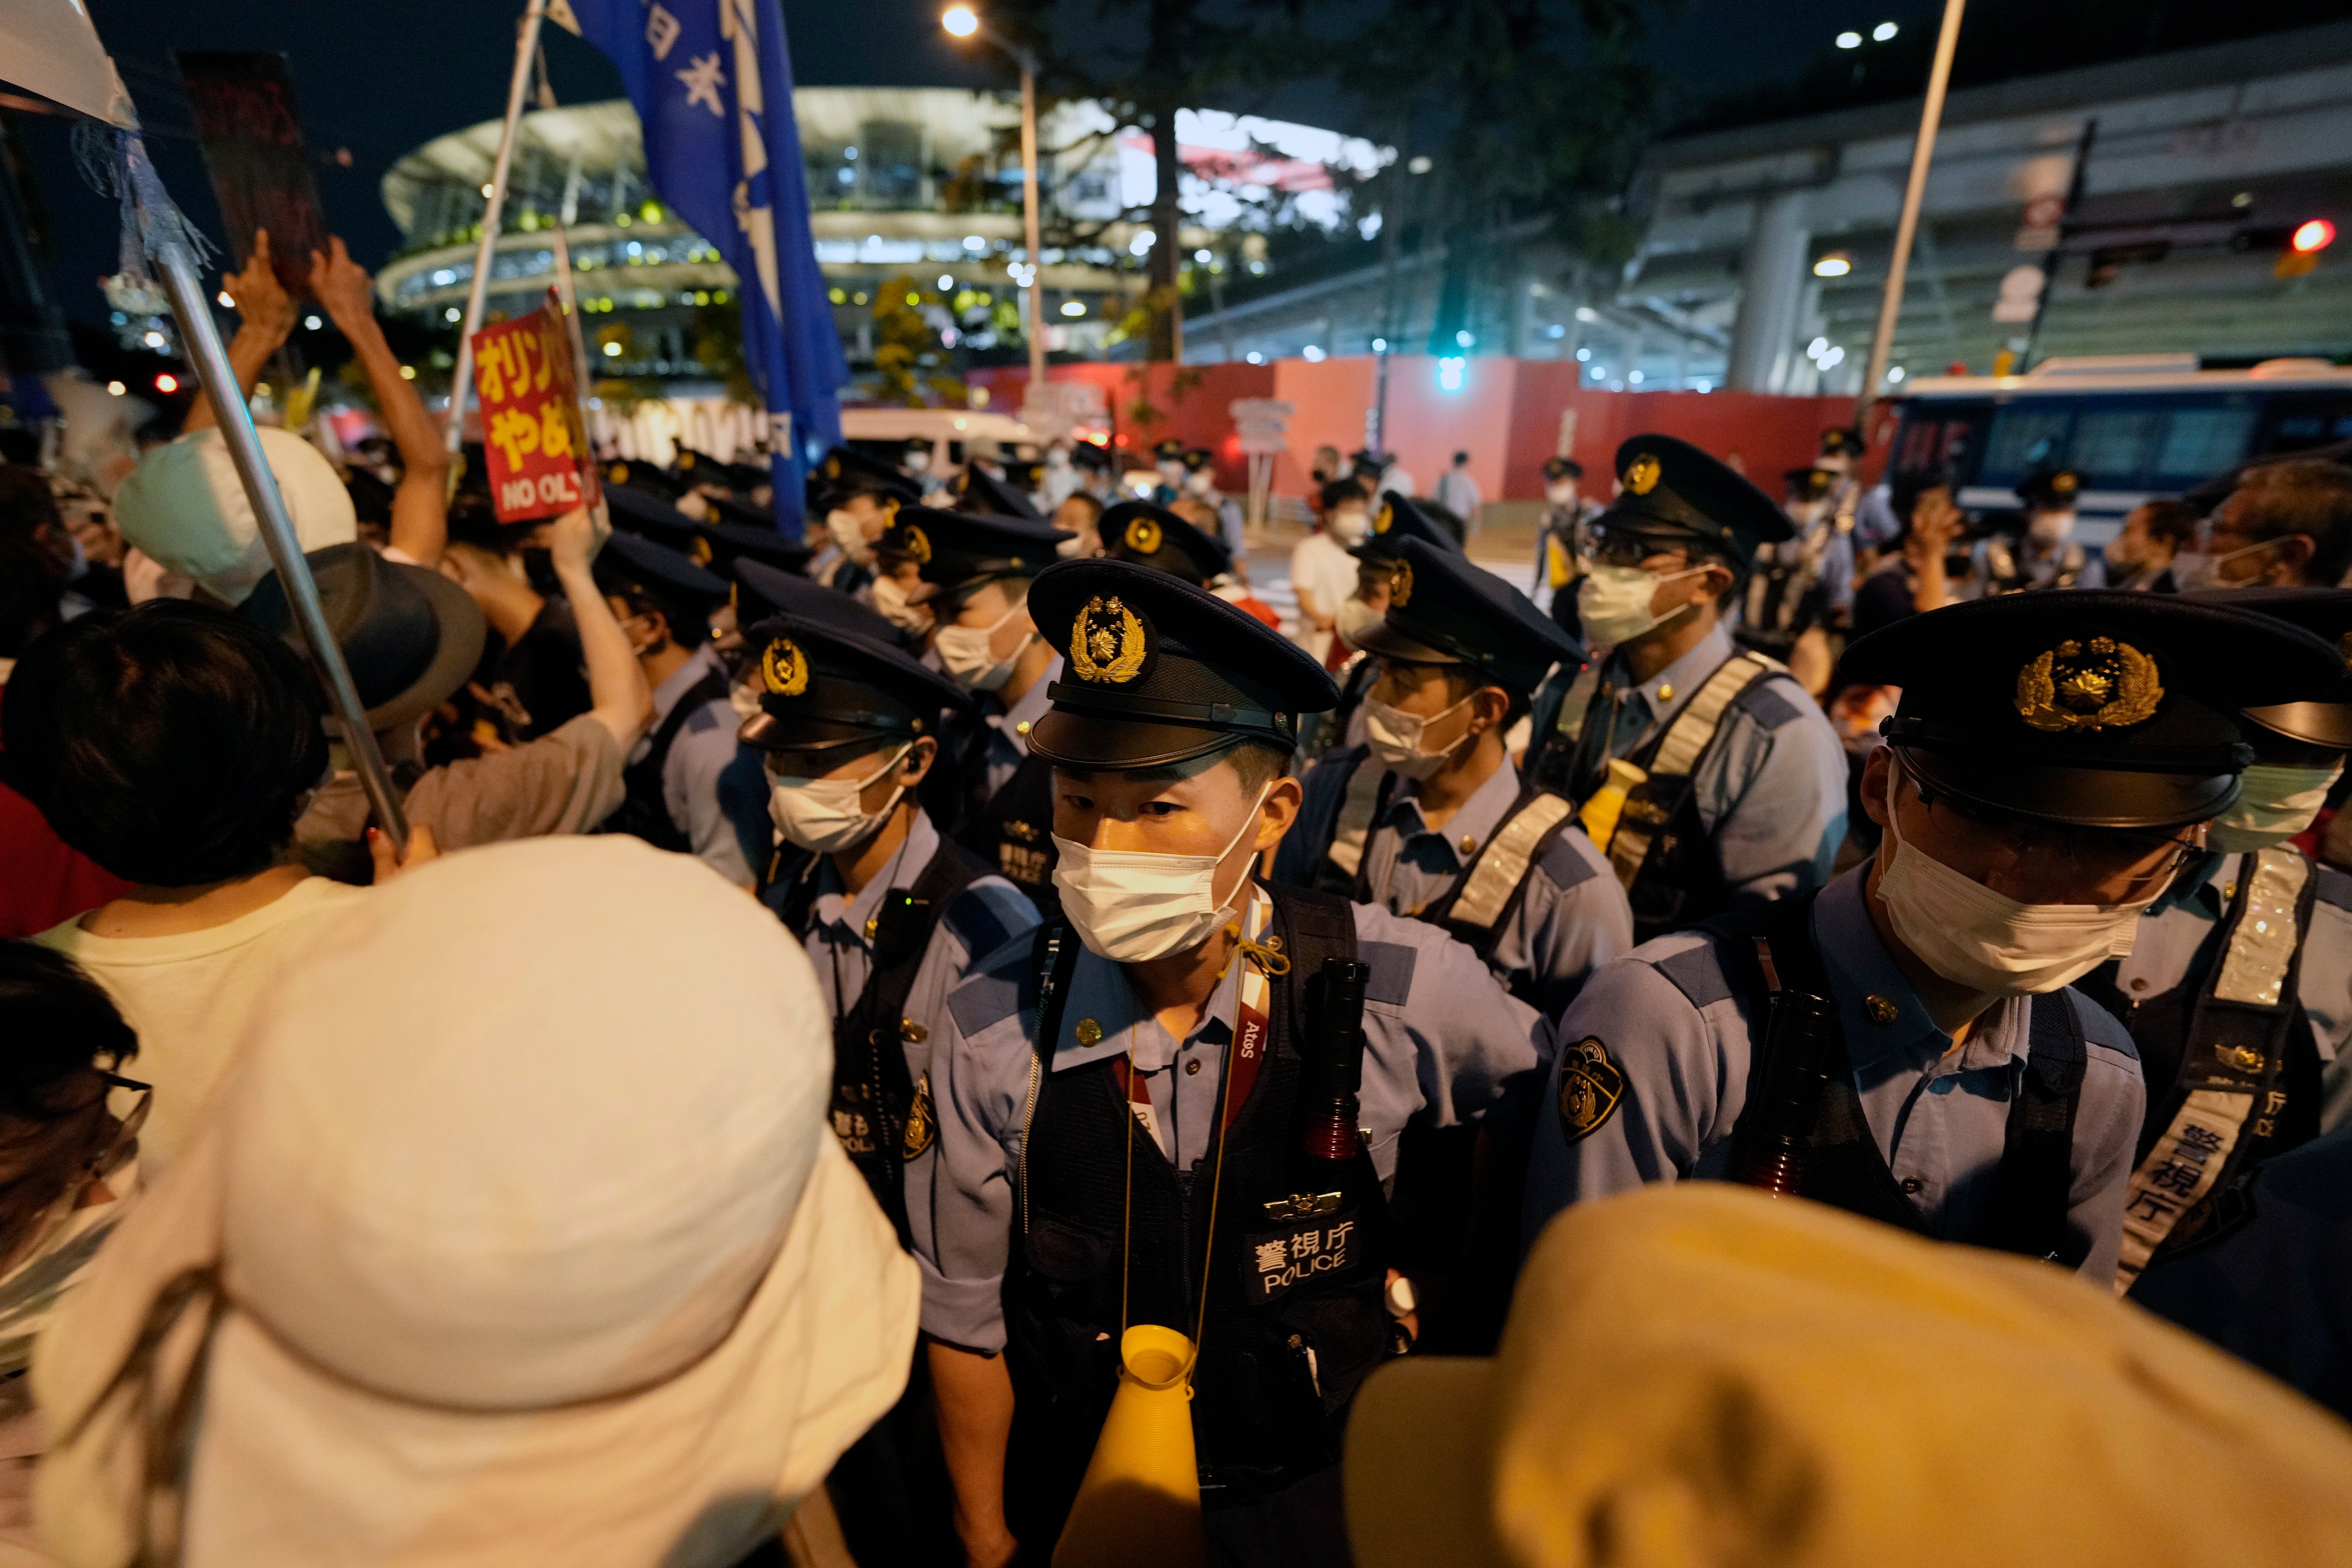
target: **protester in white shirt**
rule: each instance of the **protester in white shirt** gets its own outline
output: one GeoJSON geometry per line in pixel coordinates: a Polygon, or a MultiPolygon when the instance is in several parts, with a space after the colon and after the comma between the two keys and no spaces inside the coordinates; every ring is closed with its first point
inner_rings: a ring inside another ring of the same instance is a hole
{"type": "Polygon", "coordinates": [[[1479,524],[1479,513],[1483,504],[1483,492],[1469,470],[1470,455],[1465,450],[1454,453],[1451,468],[1438,479],[1433,499],[1462,520],[1466,529],[1475,533],[1479,524]]]}

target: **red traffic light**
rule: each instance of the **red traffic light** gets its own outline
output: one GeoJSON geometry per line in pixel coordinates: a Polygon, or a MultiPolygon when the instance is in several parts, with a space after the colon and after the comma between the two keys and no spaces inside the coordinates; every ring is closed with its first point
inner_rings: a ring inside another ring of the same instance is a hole
{"type": "Polygon", "coordinates": [[[2302,224],[2294,230],[2289,242],[2292,251],[2302,254],[2316,253],[2331,245],[2336,237],[2336,225],[2325,218],[2314,218],[2302,224]]]}

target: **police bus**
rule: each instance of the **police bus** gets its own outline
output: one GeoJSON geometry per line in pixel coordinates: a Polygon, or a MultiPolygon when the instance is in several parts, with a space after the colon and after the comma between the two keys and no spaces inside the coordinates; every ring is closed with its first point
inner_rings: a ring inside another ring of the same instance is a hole
{"type": "Polygon", "coordinates": [[[2352,368],[2319,359],[2275,359],[2242,370],[2202,370],[2194,354],[2052,358],[2020,377],[1916,377],[1900,390],[1900,420],[1887,468],[1891,480],[1948,471],[1960,506],[1977,514],[2019,508],[2016,483],[2035,471],[2067,468],[2081,475],[2076,538],[2094,547],[2111,538],[2130,509],[2151,497],[2175,495],[2252,459],[2352,441],[2352,368]]]}

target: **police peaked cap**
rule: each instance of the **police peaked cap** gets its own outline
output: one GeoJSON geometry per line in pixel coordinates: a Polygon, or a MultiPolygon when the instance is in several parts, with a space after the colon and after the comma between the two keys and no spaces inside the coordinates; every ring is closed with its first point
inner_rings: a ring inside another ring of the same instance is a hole
{"type": "Polygon", "coordinates": [[[1230,553],[1221,542],[1170,510],[1147,501],[1122,502],[1107,509],[1097,524],[1105,556],[1149,566],[1201,585],[1234,569],[1230,553]]]}
{"type": "Polygon", "coordinates": [[[2337,649],[2308,632],[2250,610],[2146,593],[2079,590],[1997,596],[1906,617],[1852,644],[1840,665],[1839,681],[1900,686],[1900,706],[1880,728],[1924,789],[2016,816],[2085,827],[2168,829],[2210,819],[2236,799],[2239,774],[2253,755],[2239,738],[2241,708],[2301,700],[2337,689],[2345,668],[2337,649]]]}
{"type": "Polygon", "coordinates": [[[1183,441],[1171,437],[1161,440],[1153,448],[1154,462],[1182,461],[1187,449],[1183,441]]]}
{"type": "Polygon", "coordinates": [[[596,556],[593,570],[598,583],[609,591],[637,594],[664,607],[674,640],[689,647],[699,643],[707,634],[707,616],[730,597],[730,584],[674,550],[630,533],[614,532],[596,556]]]}
{"type": "Polygon", "coordinates": [[[1070,459],[1075,466],[1098,472],[1108,472],[1113,466],[1111,455],[1106,447],[1090,441],[1081,440],[1073,443],[1070,451],[1070,459]]]}
{"type": "Polygon", "coordinates": [[[942,710],[962,710],[970,705],[969,694],[897,645],[845,629],[833,618],[788,613],[762,619],[746,634],[747,647],[757,655],[761,709],[738,731],[741,742],[764,751],[820,751],[877,739],[908,741],[939,734],[942,710]]]}
{"type": "Polygon", "coordinates": [[[1411,662],[1467,665],[1514,696],[1528,697],[1555,664],[1580,665],[1585,655],[1577,640],[1499,577],[1459,553],[1437,550],[1421,539],[1408,540],[1392,575],[1390,604],[1382,621],[1357,634],[1355,646],[1370,654],[1411,662]]]}
{"type": "Polygon", "coordinates": [[[1582,479],[1584,472],[1582,465],[1571,457],[1557,456],[1547,460],[1543,466],[1543,474],[1547,480],[1556,480],[1562,478],[1582,479]]]}
{"type": "Polygon", "coordinates": [[[832,447],[816,466],[812,477],[827,494],[843,500],[857,494],[894,494],[911,503],[920,499],[914,482],[898,468],[845,445],[832,447]]]}
{"type": "Polygon", "coordinates": [[[1621,491],[1596,523],[1598,528],[1679,534],[1694,538],[1746,566],[1751,563],[1758,545],[1792,538],[1793,527],[1780,507],[1743,476],[1699,447],[1668,435],[1637,435],[1620,446],[1614,458],[1621,491]]]}
{"type": "Polygon", "coordinates": [[[1122,771],[1173,764],[1255,740],[1286,752],[1296,746],[1298,714],[1328,710],[1338,703],[1338,690],[1317,660],[1257,618],[1191,583],[1130,562],[1099,559],[1060,563],[1035,579],[1027,601],[1032,620],[1045,641],[1066,658],[1062,673],[1047,689],[1053,707],[1030,730],[1030,751],[1052,763],[1078,770],[1122,771]]]}
{"type": "Polygon", "coordinates": [[[1034,523],[1043,521],[1043,516],[1027,496],[974,465],[967,468],[957,484],[959,510],[982,515],[1023,520],[1034,523]]]}
{"type": "Polygon", "coordinates": [[[1821,500],[1827,498],[1835,485],[1839,477],[1832,471],[1812,467],[1787,469],[1784,478],[1787,492],[1790,500],[1801,501],[1821,500]]]}
{"type": "Polygon", "coordinates": [[[719,558],[718,543],[713,527],[689,518],[643,489],[633,487],[611,487],[604,492],[616,536],[635,534],[684,556],[696,564],[708,566],[719,558]]]}
{"type": "Polygon", "coordinates": [[[1442,551],[1462,554],[1461,545],[1451,531],[1435,521],[1416,502],[1388,491],[1370,500],[1371,531],[1361,542],[1347,552],[1361,562],[1391,562],[1401,559],[1402,549],[1407,541],[1417,539],[1442,551]]]}
{"type": "Polygon", "coordinates": [[[2081,484],[2080,475],[2073,469],[2061,468],[2030,475],[2019,483],[2017,490],[2021,501],[2029,508],[2038,507],[2046,510],[2073,510],[2076,505],[2081,484]]]}
{"type": "Polygon", "coordinates": [[[688,483],[677,476],[650,463],[634,459],[615,459],[605,466],[603,476],[609,486],[627,487],[673,500],[683,495],[688,488],[688,483]]]}
{"type": "Polygon", "coordinates": [[[892,526],[877,542],[877,550],[915,562],[921,580],[943,593],[997,579],[1034,577],[1057,559],[1057,545],[1076,536],[1036,521],[921,507],[900,507],[892,526]]]}
{"type": "Polygon", "coordinates": [[[854,597],[793,571],[780,569],[755,558],[742,557],[733,562],[732,570],[737,586],[738,626],[744,628],[780,614],[821,622],[843,631],[894,646],[907,647],[909,635],[854,597]]]}
{"type": "Polygon", "coordinates": [[[796,572],[804,567],[814,552],[806,543],[783,537],[772,527],[724,522],[705,525],[714,551],[713,568],[727,567],[747,557],[783,570],[796,572]]]}
{"type": "Polygon", "coordinates": [[[731,489],[737,488],[732,466],[697,449],[681,446],[677,448],[673,468],[689,484],[710,484],[731,489]]]}
{"type": "MultiPolygon", "coordinates": [[[[2183,602],[2210,604],[2265,616],[2302,628],[2334,647],[2348,670],[2352,668],[2352,588],[2263,585],[2180,595],[2183,602]]],[[[2242,714],[2251,726],[2305,745],[2352,752],[2352,674],[2340,673],[2333,687],[2303,700],[2246,707],[2242,714]]]]}
{"type": "Polygon", "coordinates": [[[1844,456],[1860,457],[1865,449],[1864,443],[1859,431],[1850,427],[1833,427],[1822,434],[1819,449],[1822,456],[1844,456]]]}
{"type": "Polygon", "coordinates": [[[1197,472],[1209,469],[1214,461],[1214,453],[1209,447],[1192,447],[1186,450],[1183,459],[1184,465],[1189,471],[1197,472]]]}

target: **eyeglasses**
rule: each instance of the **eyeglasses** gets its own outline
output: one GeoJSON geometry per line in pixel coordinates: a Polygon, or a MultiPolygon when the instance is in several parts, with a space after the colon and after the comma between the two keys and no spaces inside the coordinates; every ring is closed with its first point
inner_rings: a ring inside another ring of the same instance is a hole
{"type": "Polygon", "coordinates": [[[1664,557],[1687,562],[1691,554],[1688,542],[1643,532],[1620,530],[1594,531],[1590,533],[1582,547],[1589,561],[1613,567],[1641,567],[1650,560],[1664,557]]]}
{"type": "Polygon", "coordinates": [[[1932,816],[1938,809],[1966,823],[1968,836],[2020,864],[2035,864],[2064,874],[2071,880],[2101,888],[2123,880],[2126,891],[2104,901],[2128,904],[2157,894],[2203,846],[2173,835],[2038,823],[1961,803],[1947,795],[1939,795],[1913,781],[1913,786],[1932,816]]]}

